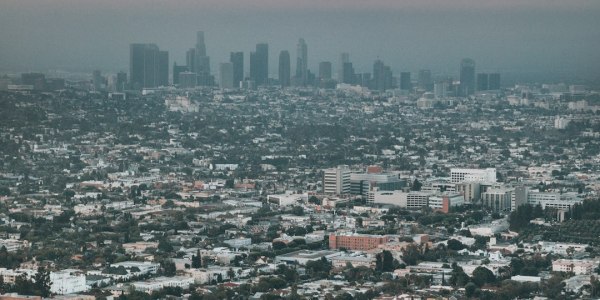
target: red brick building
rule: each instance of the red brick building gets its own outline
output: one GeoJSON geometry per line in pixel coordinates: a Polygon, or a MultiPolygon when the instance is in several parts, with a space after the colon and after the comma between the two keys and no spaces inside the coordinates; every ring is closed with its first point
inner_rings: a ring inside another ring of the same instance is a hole
{"type": "Polygon", "coordinates": [[[374,235],[352,234],[337,235],[332,233],[329,237],[329,245],[330,249],[337,249],[344,248],[350,250],[359,250],[364,251],[374,249],[380,245],[388,242],[388,238],[385,236],[374,235]]]}

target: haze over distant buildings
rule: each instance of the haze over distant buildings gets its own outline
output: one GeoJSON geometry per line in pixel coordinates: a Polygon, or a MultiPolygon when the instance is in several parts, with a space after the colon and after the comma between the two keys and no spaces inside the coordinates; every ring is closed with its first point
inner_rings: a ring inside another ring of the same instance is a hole
{"type": "MultiPolygon", "coordinates": [[[[55,1],[5,0],[0,5],[0,71],[21,71],[57,69],[89,71],[95,69],[114,72],[128,69],[129,43],[154,43],[171,54],[170,63],[186,64],[185,52],[196,45],[190,44],[190,34],[202,29],[206,34],[206,58],[210,57],[210,70],[219,70],[219,63],[229,61],[231,51],[251,52],[259,42],[269,43],[269,74],[278,74],[278,54],[283,50],[290,51],[292,69],[296,67],[298,54],[294,49],[303,45],[298,41],[301,36],[309,47],[307,68],[316,72],[320,61],[336,62],[341,52],[351,53],[354,70],[362,72],[372,69],[373,60],[379,58],[396,71],[430,69],[435,73],[457,74],[457,62],[467,56],[477,61],[477,70],[481,72],[575,74],[585,77],[598,76],[600,37],[600,2],[587,0],[563,1],[530,0],[526,1],[442,1],[438,0],[414,1],[274,1],[268,0],[250,1],[151,1],[131,0],[87,1],[59,0],[55,1]]],[[[246,58],[244,70],[248,73],[250,60],[246,58]]]]}

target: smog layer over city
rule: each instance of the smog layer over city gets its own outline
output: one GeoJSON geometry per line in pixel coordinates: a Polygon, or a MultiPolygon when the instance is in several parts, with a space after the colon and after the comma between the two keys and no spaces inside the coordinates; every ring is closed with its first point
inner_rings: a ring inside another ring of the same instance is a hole
{"type": "Polygon", "coordinates": [[[422,299],[600,299],[600,0],[370,0],[103,0],[1,0],[0,5],[0,300],[75,300],[230,299],[234,300],[309,299],[405,300],[422,299]]]}

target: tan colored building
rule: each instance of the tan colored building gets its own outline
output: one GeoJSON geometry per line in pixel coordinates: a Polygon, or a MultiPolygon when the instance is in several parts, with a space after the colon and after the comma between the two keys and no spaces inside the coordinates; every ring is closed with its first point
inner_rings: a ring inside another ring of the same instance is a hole
{"type": "Polygon", "coordinates": [[[372,235],[356,234],[346,234],[342,235],[330,234],[329,239],[329,245],[330,249],[337,249],[344,248],[350,250],[358,250],[363,251],[370,250],[376,248],[380,245],[384,244],[388,242],[388,237],[386,236],[372,235]]]}

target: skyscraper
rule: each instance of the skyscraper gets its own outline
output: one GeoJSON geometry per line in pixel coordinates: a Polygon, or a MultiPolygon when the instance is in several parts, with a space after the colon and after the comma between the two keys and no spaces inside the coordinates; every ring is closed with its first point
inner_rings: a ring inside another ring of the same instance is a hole
{"type": "Polygon", "coordinates": [[[168,86],[169,84],[169,65],[168,52],[166,51],[159,51],[159,55],[158,78],[158,85],[161,86],[168,86]]]}
{"type": "Polygon", "coordinates": [[[285,50],[280,52],[279,59],[279,72],[278,72],[280,84],[283,88],[284,87],[290,86],[290,72],[291,74],[290,65],[290,56],[288,51],[285,50]]]}
{"type": "Polygon", "coordinates": [[[332,79],[332,66],[331,62],[330,62],[324,61],[326,62],[320,62],[319,65],[319,78],[322,80],[328,80],[332,79]]]}
{"type": "Polygon", "coordinates": [[[93,87],[95,91],[100,91],[103,87],[104,83],[104,79],[102,75],[100,70],[94,70],[92,76],[93,87]]]}
{"type": "Polygon", "coordinates": [[[230,89],[234,87],[234,72],[233,63],[228,62],[226,63],[221,63],[220,66],[220,87],[224,89],[230,89]]]}
{"type": "Polygon", "coordinates": [[[230,57],[230,61],[233,65],[233,83],[234,87],[239,87],[240,83],[240,82],[244,80],[244,65],[243,52],[231,52],[230,57]]]}
{"type": "Polygon", "coordinates": [[[343,83],[347,83],[344,81],[344,77],[345,75],[344,70],[345,64],[350,62],[348,53],[341,53],[339,58],[338,65],[338,75],[337,73],[338,78],[338,82],[343,83]]]}
{"type": "Polygon", "coordinates": [[[186,53],[186,64],[188,68],[189,72],[195,72],[195,63],[196,59],[195,58],[196,54],[195,48],[190,48],[186,53]]]}
{"type": "Polygon", "coordinates": [[[197,31],[197,39],[195,49],[195,72],[198,73],[205,72],[210,74],[210,62],[209,58],[206,54],[206,47],[204,39],[204,31],[197,31]]]}
{"type": "Polygon", "coordinates": [[[307,49],[307,45],[304,39],[300,38],[297,45],[297,54],[296,77],[296,81],[297,85],[301,86],[305,86],[307,82],[307,62],[308,56],[307,49]]]}
{"type": "Polygon", "coordinates": [[[403,90],[411,90],[412,88],[411,77],[411,73],[409,72],[401,72],[400,75],[400,89],[403,90]]]}
{"type": "Polygon", "coordinates": [[[118,92],[122,92],[126,89],[127,81],[127,73],[123,72],[118,72],[116,76],[116,91],[118,92]]]}
{"type": "Polygon", "coordinates": [[[384,62],[378,59],[374,62],[373,69],[373,83],[371,87],[371,89],[379,91],[384,91],[385,89],[385,67],[384,62]]]}
{"type": "Polygon", "coordinates": [[[151,88],[168,84],[168,52],[159,50],[158,46],[154,44],[130,44],[130,84],[133,89],[151,88]]]}
{"type": "Polygon", "coordinates": [[[500,90],[501,86],[501,78],[499,73],[490,73],[488,79],[488,86],[489,90],[500,90]]]}
{"type": "Polygon", "coordinates": [[[180,84],[180,74],[184,72],[188,72],[189,71],[188,66],[183,66],[179,65],[175,62],[173,66],[172,77],[173,75],[173,84],[176,85],[180,84]]]}
{"type": "Polygon", "coordinates": [[[432,75],[430,70],[420,70],[418,74],[418,87],[423,90],[428,91],[433,91],[433,84],[432,75]]]}
{"type": "Polygon", "coordinates": [[[260,43],[256,45],[256,51],[250,53],[250,75],[251,79],[255,81],[256,86],[265,85],[268,83],[268,44],[264,43],[260,43]]]}
{"type": "Polygon", "coordinates": [[[197,39],[194,52],[194,66],[193,70],[198,76],[198,84],[205,86],[210,86],[214,84],[214,77],[210,73],[210,58],[206,54],[206,48],[204,36],[204,31],[197,31],[197,39]]]}
{"type": "Polygon", "coordinates": [[[461,61],[460,68],[460,75],[459,96],[468,96],[473,94],[475,90],[475,80],[476,82],[475,73],[475,61],[469,58],[466,58],[461,61]]]}
{"type": "Polygon", "coordinates": [[[342,71],[342,83],[353,84],[355,83],[355,74],[354,70],[353,65],[351,62],[347,62],[343,64],[342,71]]]}
{"type": "Polygon", "coordinates": [[[488,81],[489,75],[486,73],[478,73],[477,76],[477,91],[485,91],[489,89],[488,86],[489,86],[488,81]]]}

